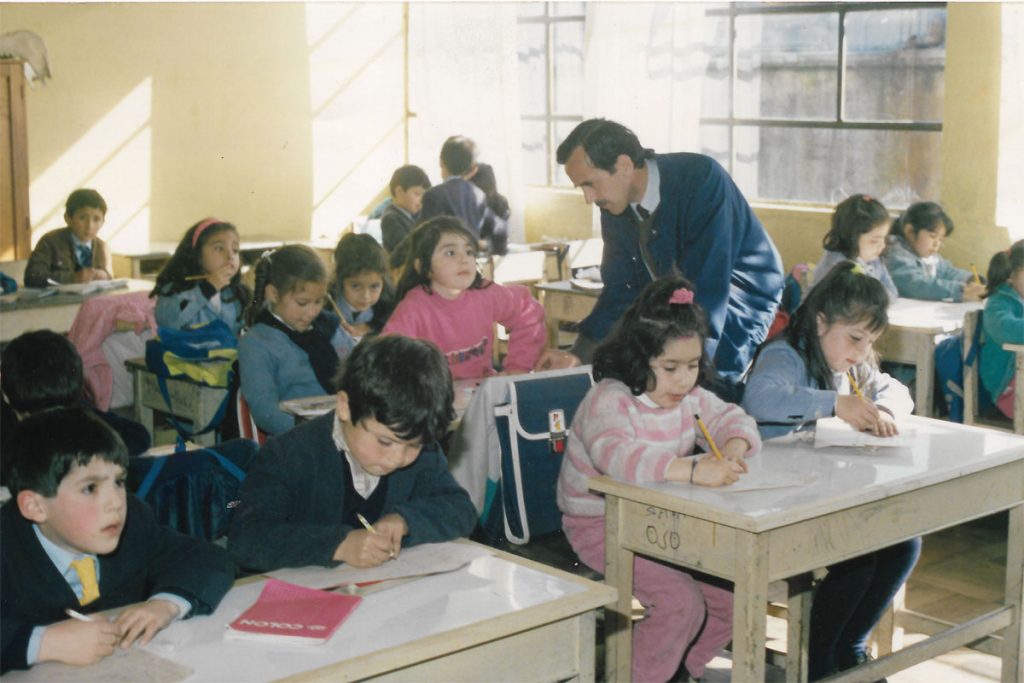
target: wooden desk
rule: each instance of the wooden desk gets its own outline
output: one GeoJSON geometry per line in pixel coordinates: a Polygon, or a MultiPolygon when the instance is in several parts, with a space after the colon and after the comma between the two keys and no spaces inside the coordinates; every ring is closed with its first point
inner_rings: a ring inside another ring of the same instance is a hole
{"type": "Polygon", "coordinates": [[[983,308],[983,302],[966,302],[960,303],[928,301],[900,298],[888,308],[889,328],[873,346],[883,360],[913,364],[916,369],[915,414],[931,417],[934,385],[934,346],[944,337],[962,329],[967,312],[983,308]]]}
{"type": "Polygon", "coordinates": [[[7,343],[26,331],[48,329],[61,334],[67,334],[82,304],[87,298],[113,296],[140,291],[150,291],[153,285],[151,281],[129,279],[126,286],[84,296],[80,294],[59,293],[39,299],[25,300],[19,298],[22,291],[0,297],[0,343],[7,343]]]}
{"type": "Polygon", "coordinates": [[[557,348],[559,339],[559,322],[578,322],[584,319],[594,308],[601,290],[584,290],[573,288],[567,280],[558,282],[540,283],[536,285],[539,299],[545,310],[545,319],[548,332],[548,345],[557,348]]]}
{"type": "Polygon", "coordinates": [[[1015,393],[1013,423],[1014,427],[1014,432],[1018,434],[1024,434],[1024,345],[1014,344],[1003,344],[1004,350],[1015,353],[1015,393]]]}
{"type": "MultiPolygon", "coordinates": [[[[1002,683],[1023,681],[1021,610],[1024,593],[1024,437],[913,416],[902,427],[917,430],[913,448],[869,450],[833,448],[815,450],[810,443],[770,440],[762,453],[749,460],[752,473],[765,468],[818,475],[814,483],[803,487],[731,493],[681,484],[626,484],[602,477],[591,480],[591,488],[606,495],[606,582],[619,588],[619,601],[606,622],[608,680],[629,680],[631,652],[630,605],[634,552],[735,581],[732,681],[764,681],[767,590],[769,582],[790,577],[952,525],[1006,509],[1009,515],[1005,603],[1000,608],[859,668],[856,674],[834,680],[874,680],[1001,630],[1003,635],[1002,683]]],[[[805,680],[806,672],[787,668],[787,680],[805,680]]]]}
{"type": "Polygon", "coordinates": [[[497,551],[493,556],[479,558],[460,571],[431,576],[369,594],[329,642],[320,646],[295,646],[224,640],[225,625],[255,601],[263,585],[263,580],[234,586],[213,615],[177,622],[156,636],[146,649],[195,669],[188,682],[262,681],[286,679],[296,681],[511,681],[595,680],[595,610],[616,600],[613,588],[497,551]]]}
{"type": "MultiPolygon", "coordinates": [[[[218,409],[227,395],[228,389],[207,386],[185,379],[167,379],[166,384],[171,403],[169,407],[162,394],[156,375],[148,369],[144,358],[134,358],[125,362],[126,367],[133,377],[134,393],[134,419],[146,427],[155,442],[154,421],[154,411],[166,413],[176,418],[187,420],[197,429],[205,428],[214,418],[218,409]]],[[[216,431],[192,437],[195,442],[203,446],[213,446],[216,442],[216,431]]]]}

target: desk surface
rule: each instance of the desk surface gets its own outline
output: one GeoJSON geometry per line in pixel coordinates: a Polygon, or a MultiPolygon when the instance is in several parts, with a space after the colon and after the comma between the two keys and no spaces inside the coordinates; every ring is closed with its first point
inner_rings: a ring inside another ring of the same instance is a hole
{"type": "MultiPolygon", "coordinates": [[[[355,680],[384,673],[522,631],[536,628],[601,607],[616,599],[613,588],[501,553],[475,560],[460,571],[426,577],[368,595],[325,646],[277,645],[224,639],[225,626],[255,601],[265,582],[261,580],[234,587],[213,615],[172,624],[148,645],[146,649],[195,669],[188,681],[264,681],[304,674],[303,680],[326,678],[333,680],[355,680]]],[[[484,662],[484,666],[512,666],[511,662],[484,662]]]]}
{"type": "Polygon", "coordinates": [[[965,316],[968,312],[984,309],[984,302],[952,302],[930,301],[900,298],[888,308],[890,326],[902,327],[935,334],[954,332],[963,326],[965,316]]]}
{"type": "Polygon", "coordinates": [[[816,448],[806,438],[789,436],[766,441],[762,452],[747,460],[752,474],[764,469],[816,475],[814,482],[805,486],[736,492],[678,483],[630,484],[603,477],[591,480],[591,487],[598,491],[631,497],[631,489],[646,497],[654,496],[667,508],[686,514],[699,511],[703,518],[747,531],[760,532],[827,514],[834,511],[884,499],[897,494],[946,481],[1009,462],[1024,460],[1024,436],[912,416],[899,424],[904,433],[914,433],[914,446],[907,448],[816,448]]]}
{"type": "Polygon", "coordinates": [[[601,293],[602,289],[582,289],[573,287],[568,280],[540,283],[536,285],[536,289],[540,291],[562,294],[567,294],[593,298],[596,299],[601,293]]]}

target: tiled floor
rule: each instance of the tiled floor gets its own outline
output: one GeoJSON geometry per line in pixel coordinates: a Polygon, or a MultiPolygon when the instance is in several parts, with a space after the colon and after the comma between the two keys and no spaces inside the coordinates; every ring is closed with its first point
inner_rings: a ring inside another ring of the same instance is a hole
{"type": "MultiPolygon", "coordinates": [[[[909,609],[952,622],[961,622],[993,609],[1003,596],[1006,555],[1006,515],[1002,514],[935,533],[925,538],[921,558],[907,586],[906,604],[909,609]]],[[[1000,662],[997,657],[972,650],[960,649],[888,677],[889,683],[986,683],[1000,680],[1000,662]]],[[[512,546],[505,549],[553,566],[597,578],[594,574],[578,564],[564,537],[559,535],[536,540],[526,547],[512,546]]],[[[724,683],[730,680],[730,663],[727,654],[711,662],[703,680],[709,683],[724,683]]],[[[784,621],[769,619],[769,645],[776,647],[785,642],[784,621]]],[[[769,667],[767,681],[784,681],[783,670],[769,667]]],[[[921,641],[926,635],[909,632],[904,636],[904,644],[921,641]]],[[[603,670],[603,663],[598,661],[598,669],[603,670]]],[[[599,660],[604,648],[599,648],[599,660]]]]}

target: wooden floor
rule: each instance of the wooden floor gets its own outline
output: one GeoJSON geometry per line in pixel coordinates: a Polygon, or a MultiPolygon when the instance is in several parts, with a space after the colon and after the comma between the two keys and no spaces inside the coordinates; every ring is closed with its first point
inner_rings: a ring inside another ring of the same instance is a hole
{"type": "MultiPolygon", "coordinates": [[[[992,610],[1000,603],[1003,594],[1006,556],[1006,515],[1002,514],[949,529],[925,537],[921,557],[908,583],[906,597],[907,608],[937,618],[958,623],[992,610]]],[[[960,649],[887,678],[890,683],[986,683],[1000,680],[1000,661],[994,656],[972,650],[960,649]]],[[[560,535],[535,541],[525,548],[512,546],[509,550],[570,571],[580,571],[570,548],[560,535]]],[[[730,680],[730,662],[727,654],[711,662],[702,680],[706,683],[725,683],[730,680]]],[[[784,650],[785,626],[784,621],[770,619],[768,635],[770,646],[784,650]]],[[[769,667],[767,681],[784,681],[784,671],[769,667]]],[[[909,632],[904,635],[904,645],[924,639],[922,634],[909,632]]]]}

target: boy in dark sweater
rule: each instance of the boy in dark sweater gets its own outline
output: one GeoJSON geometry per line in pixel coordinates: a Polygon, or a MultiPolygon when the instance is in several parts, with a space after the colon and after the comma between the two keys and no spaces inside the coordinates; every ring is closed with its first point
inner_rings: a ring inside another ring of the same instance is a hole
{"type": "Polygon", "coordinates": [[[158,525],[147,506],[124,490],[128,455],[120,438],[103,422],[80,408],[55,408],[32,415],[18,424],[12,450],[9,488],[14,498],[0,509],[0,536],[3,550],[0,560],[0,633],[2,637],[2,672],[48,660],[81,665],[98,661],[120,647],[146,642],[175,619],[212,612],[233,582],[236,569],[223,549],[158,525]],[[114,620],[70,618],[74,610],[89,613],[129,605],[114,620]]]}
{"type": "Polygon", "coordinates": [[[375,566],[397,556],[403,547],[448,540],[470,534],[476,522],[476,511],[467,493],[453,480],[437,441],[446,431],[454,416],[452,383],[446,360],[432,343],[394,335],[364,338],[340,368],[336,411],[312,420],[266,442],[243,484],[228,538],[228,550],[243,568],[258,571],[305,565],[331,566],[342,562],[359,567],[375,566]],[[366,529],[360,516],[371,526],[366,529]]]}

